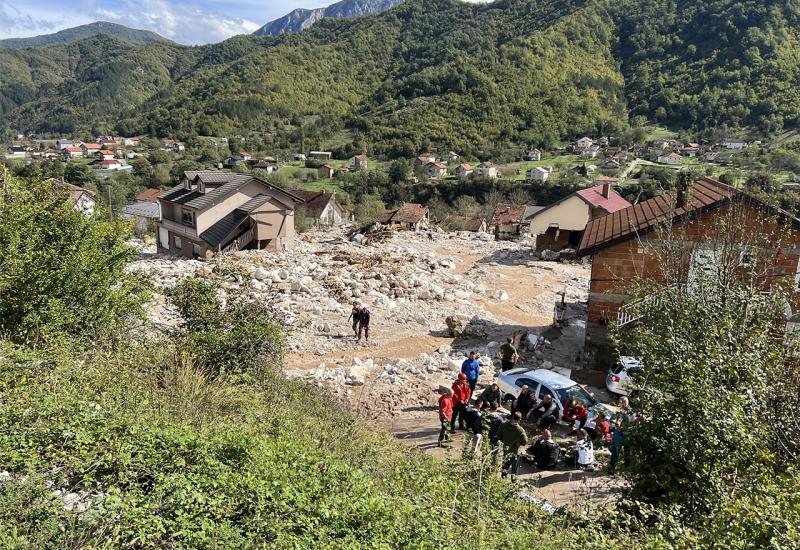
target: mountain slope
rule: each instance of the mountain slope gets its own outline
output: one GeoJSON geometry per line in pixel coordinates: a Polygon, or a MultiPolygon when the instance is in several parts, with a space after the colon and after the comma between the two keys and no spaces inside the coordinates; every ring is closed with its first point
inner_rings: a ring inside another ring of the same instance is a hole
{"type": "Polygon", "coordinates": [[[117,24],[108,22],[99,21],[93,23],[62,30],[52,34],[23,38],[15,38],[0,40],[0,48],[14,48],[45,47],[71,43],[85,38],[102,34],[110,35],[133,44],[143,44],[168,40],[153,32],[145,30],[134,29],[117,24]]]}
{"type": "Polygon", "coordinates": [[[800,80],[800,7],[788,0],[767,6],[753,0],[658,1],[652,0],[500,0],[486,5],[453,0],[407,0],[393,10],[361,18],[322,20],[304,33],[270,37],[239,36],[219,44],[193,48],[157,42],[136,47],[104,35],[45,50],[0,50],[0,128],[7,131],[66,133],[89,129],[183,137],[232,133],[270,134],[271,147],[326,146],[334,136],[352,135],[378,153],[407,156],[431,145],[471,151],[500,150],[511,144],[554,145],[558,140],[580,134],[616,134],[626,129],[629,114],[641,115],[673,128],[697,130],[751,125],[765,131],[800,123],[800,91],[792,84],[800,80]]]}
{"type": "Polygon", "coordinates": [[[398,4],[404,0],[342,0],[325,8],[308,9],[299,8],[280,18],[266,24],[252,34],[257,35],[277,36],[287,33],[297,33],[308,28],[323,18],[345,18],[358,17],[383,12],[398,4]]]}

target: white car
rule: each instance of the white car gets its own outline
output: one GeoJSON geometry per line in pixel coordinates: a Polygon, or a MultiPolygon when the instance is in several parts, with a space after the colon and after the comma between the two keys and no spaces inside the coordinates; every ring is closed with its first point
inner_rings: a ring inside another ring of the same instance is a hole
{"type": "Polygon", "coordinates": [[[559,423],[566,424],[563,420],[564,406],[576,398],[584,403],[589,410],[589,417],[586,427],[594,429],[594,419],[600,411],[609,419],[612,411],[603,405],[598,403],[591,394],[574,381],[567,377],[552,371],[543,369],[516,368],[502,373],[497,379],[497,383],[504,397],[504,401],[516,399],[520,392],[523,385],[527,385],[532,393],[539,399],[548,394],[554,398],[559,407],[559,423]]]}
{"type": "Polygon", "coordinates": [[[640,360],[634,357],[626,356],[621,356],[618,362],[610,367],[606,380],[607,389],[612,393],[625,396],[629,395],[631,389],[631,372],[643,368],[640,360]]]}

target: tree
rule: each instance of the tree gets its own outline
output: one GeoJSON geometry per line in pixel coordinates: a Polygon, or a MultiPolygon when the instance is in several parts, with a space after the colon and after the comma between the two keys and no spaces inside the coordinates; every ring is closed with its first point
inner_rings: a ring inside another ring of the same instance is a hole
{"type": "Polygon", "coordinates": [[[50,181],[23,180],[10,175],[0,167],[0,184],[5,200],[0,202],[0,331],[19,341],[35,342],[67,334],[81,338],[104,339],[112,336],[131,320],[143,314],[143,304],[147,294],[143,281],[125,270],[137,252],[123,242],[129,231],[126,223],[104,221],[101,216],[89,217],[73,208],[67,190],[50,181]]]}
{"type": "Polygon", "coordinates": [[[405,181],[410,172],[410,167],[408,161],[404,159],[399,159],[392,161],[389,167],[388,172],[389,181],[394,184],[401,183],[405,181]]]}
{"type": "Polygon", "coordinates": [[[354,214],[356,219],[359,223],[363,223],[375,220],[378,216],[386,211],[385,205],[382,201],[379,196],[366,194],[361,196],[360,200],[356,204],[354,208],[354,214]]]}

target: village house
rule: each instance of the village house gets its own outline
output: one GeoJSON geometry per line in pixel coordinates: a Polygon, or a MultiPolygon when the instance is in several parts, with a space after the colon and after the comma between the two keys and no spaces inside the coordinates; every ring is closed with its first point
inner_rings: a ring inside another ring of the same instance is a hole
{"type": "Polygon", "coordinates": [[[107,159],[101,160],[96,162],[97,166],[102,170],[122,170],[124,167],[120,161],[115,159],[107,159]]]}
{"type": "Polygon", "coordinates": [[[62,155],[65,159],[79,158],[83,157],[83,152],[80,147],[74,146],[68,146],[61,149],[62,155]]]}
{"type": "Polygon", "coordinates": [[[429,224],[429,212],[427,208],[417,203],[403,203],[399,209],[388,212],[378,218],[377,223],[381,226],[388,229],[417,231],[427,229],[429,224]]]}
{"type": "Polygon", "coordinates": [[[492,217],[491,224],[496,240],[511,240],[520,238],[529,234],[529,226],[531,220],[542,207],[535,206],[508,204],[499,204],[495,209],[492,217]]]}
{"type": "Polygon", "coordinates": [[[23,158],[27,156],[27,149],[23,146],[17,145],[13,145],[7,148],[6,157],[9,158],[23,158]]]}
{"type": "Polygon", "coordinates": [[[580,150],[579,153],[580,158],[585,160],[592,159],[596,157],[600,150],[599,146],[595,145],[590,146],[590,147],[580,150]]]}
{"type": "Polygon", "coordinates": [[[101,150],[102,146],[97,143],[81,143],[79,147],[81,148],[83,156],[86,158],[90,158],[94,156],[96,152],[101,150]]]}
{"type": "Polygon", "coordinates": [[[117,140],[112,136],[98,136],[97,141],[103,148],[111,149],[117,146],[118,144],[117,140]]]}
{"type": "Polygon", "coordinates": [[[347,162],[346,166],[348,170],[353,171],[366,170],[368,167],[368,159],[366,155],[362,154],[351,157],[347,162]]]}
{"type": "Polygon", "coordinates": [[[158,203],[158,198],[163,191],[159,188],[149,188],[139,193],[134,199],[139,202],[145,202],[158,203]]]}
{"type": "Polygon", "coordinates": [[[719,145],[724,148],[729,149],[739,150],[747,148],[748,146],[747,142],[741,140],[733,139],[727,139],[722,141],[719,145]]]}
{"type": "Polygon", "coordinates": [[[306,219],[312,225],[320,227],[328,227],[346,224],[351,220],[348,211],[337,201],[335,193],[320,191],[293,191],[293,193],[304,200],[304,204],[297,209],[302,210],[306,219]]]}
{"type": "Polygon", "coordinates": [[[123,218],[133,221],[135,232],[140,235],[154,229],[155,225],[160,220],[160,207],[156,199],[156,202],[146,201],[138,201],[124,207],[119,211],[123,218]]]}
{"type": "Polygon", "coordinates": [[[530,233],[536,236],[536,249],[540,252],[547,250],[558,251],[568,249],[576,249],[580,243],[586,225],[593,219],[627,208],[630,204],[612,188],[611,184],[606,183],[577,191],[550,205],[538,211],[530,221],[530,233]]]}
{"type": "Polygon", "coordinates": [[[684,161],[684,157],[679,154],[673,152],[668,155],[663,155],[658,157],[657,162],[661,164],[674,165],[682,165],[684,161]]]}
{"type": "Polygon", "coordinates": [[[605,175],[601,175],[594,178],[592,182],[592,186],[597,186],[606,184],[613,185],[617,184],[620,181],[616,178],[605,175]]]}
{"type": "Polygon", "coordinates": [[[94,155],[95,160],[100,161],[106,160],[110,160],[114,159],[115,155],[114,151],[102,149],[95,152],[94,155]]]}
{"type": "Polygon", "coordinates": [[[185,144],[182,142],[169,139],[163,139],[161,149],[169,151],[180,152],[185,150],[185,144]]]}
{"type": "Polygon", "coordinates": [[[552,168],[548,167],[536,167],[529,169],[526,173],[526,180],[530,182],[534,182],[543,183],[547,181],[551,173],[552,168]]]}
{"type": "Polygon", "coordinates": [[[583,137],[578,139],[575,144],[575,148],[579,151],[583,151],[593,147],[593,140],[588,137],[583,137]]]}
{"type": "Polygon", "coordinates": [[[453,151],[449,151],[448,154],[448,162],[453,162],[458,161],[460,157],[457,153],[453,151]]]}
{"type": "Polygon", "coordinates": [[[436,162],[436,158],[433,154],[427,153],[423,153],[416,157],[415,162],[415,166],[420,166],[424,167],[433,162],[436,162]]]}
{"type": "Polygon", "coordinates": [[[523,160],[530,161],[541,161],[542,157],[542,153],[541,150],[534,148],[534,149],[527,150],[523,156],[523,160]]]}
{"type": "Polygon", "coordinates": [[[474,173],[474,168],[468,163],[462,163],[455,169],[455,176],[461,180],[465,179],[474,173]]]}
{"type": "Polygon", "coordinates": [[[60,150],[73,146],[73,142],[71,140],[67,139],[58,139],[56,143],[57,143],[57,148],[60,150]]]}
{"type": "Polygon", "coordinates": [[[614,173],[621,169],[621,163],[613,158],[606,158],[600,166],[601,170],[606,173],[614,173]]]}
{"type": "Polygon", "coordinates": [[[247,152],[240,152],[238,156],[242,161],[248,161],[252,160],[253,157],[251,153],[247,152]]]}
{"type": "Polygon", "coordinates": [[[446,177],[448,173],[448,166],[441,162],[429,162],[425,167],[425,173],[428,178],[434,179],[446,177]]]}
{"type": "Polygon", "coordinates": [[[682,148],[681,152],[684,157],[693,158],[697,157],[700,153],[701,149],[700,145],[697,143],[688,143],[682,148]]]}
{"type": "Polygon", "coordinates": [[[336,169],[331,165],[329,164],[325,164],[319,168],[318,172],[320,178],[327,179],[333,179],[336,169]]]}
{"type": "Polygon", "coordinates": [[[97,203],[97,198],[96,193],[80,187],[65,182],[63,178],[57,179],[54,178],[47,180],[53,183],[54,188],[64,190],[68,195],[68,199],[74,210],[82,213],[88,216],[93,216],[97,203]]]}
{"type": "Polygon", "coordinates": [[[124,138],[123,142],[124,146],[129,147],[139,147],[141,144],[141,136],[133,136],[135,137],[130,137],[124,138]]]}
{"type": "Polygon", "coordinates": [[[475,168],[474,172],[475,176],[488,178],[491,179],[497,179],[500,175],[498,167],[491,162],[487,161],[481,163],[475,168]]]}
{"type": "Polygon", "coordinates": [[[332,152],[326,151],[310,151],[309,156],[310,158],[318,160],[332,160],[332,152]]]}
{"type": "Polygon", "coordinates": [[[297,153],[293,155],[293,160],[296,161],[302,161],[302,162],[306,161],[307,158],[305,154],[299,153],[297,153]]]}
{"type": "Polygon", "coordinates": [[[161,218],[157,225],[157,243],[160,251],[191,258],[209,258],[216,253],[252,247],[261,249],[284,250],[292,248],[294,244],[294,213],[297,206],[304,202],[301,198],[272,184],[251,175],[212,171],[186,171],[178,186],[164,192],[158,199],[161,211],[161,218]]]}
{"type": "Polygon", "coordinates": [[[627,295],[634,280],[643,277],[657,282],[663,280],[662,261],[654,252],[656,246],[671,235],[683,250],[679,256],[684,268],[679,270],[685,280],[682,284],[692,285],[711,268],[734,271],[747,263],[758,250],[753,248],[753,235],[760,235],[770,243],[770,249],[760,249],[769,264],[758,270],[769,274],[765,282],[767,287],[775,280],[785,280],[788,276],[797,286],[800,255],[800,221],[787,213],[769,206],[745,192],[704,176],[683,192],[664,194],[590,221],[583,235],[577,256],[592,258],[586,339],[586,355],[591,365],[605,367],[614,359],[607,332],[608,325],[614,321],[622,327],[636,320],[642,301],[628,301],[627,295]],[[720,266],[720,251],[724,246],[736,253],[734,261],[737,265],[720,266]],[[724,216],[738,216],[734,223],[720,223],[724,216]],[[763,220],[775,215],[776,222],[763,220]],[[783,244],[772,239],[787,239],[783,244]]]}

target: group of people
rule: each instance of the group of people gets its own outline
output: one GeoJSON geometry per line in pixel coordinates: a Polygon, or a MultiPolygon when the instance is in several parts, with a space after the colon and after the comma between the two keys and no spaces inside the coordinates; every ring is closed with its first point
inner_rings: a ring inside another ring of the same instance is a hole
{"type": "Polygon", "coordinates": [[[504,398],[497,384],[493,383],[487,387],[471,402],[482,369],[473,351],[463,363],[457,379],[450,388],[440,386],[439,415],[441,425],[438,446],[449,446],[451,433],[459,429],[470,433],[464,450],[477,452],[485,435],[494,456],[498,457],[501,447],[503,451],[502,475],[517,475],[521,458],[528,460],[541,470],[555,469],[562,459],[562,449],[553,438],[552,429],[561,417],[573,430],[568,434],[576,436],[575,442],[567,453],[566,461],[581,470],[593,471],[595,467],[595,446],[607,446],[611,452],[610,468],[615,470],[621,456],[627,467],[630,458],[625,441],[630,424],[635,421],[635,415],[630,411],[627,398],[620,398],[621,413],[611,418],[601,412],[594,419],[594,425],[588,428],[589,411],[584,403],[576,398],[564,405],[563,415],[553,396],[545,393],[538,400],[528,386],[523,386],[519,395],[512,403],[510,416],[507,420],[499,411],[504,398]],[[538,435],[531,445],[522,421],[535,425],[538,435]]]}
{"type": "Polygon", "coordinates": [[[363,334],[365,341],[369,342],[370,313],[366,305],[355,302],[353,305],[348,321],[352,320],[352,329],[356,338],[360,343],[363,334]]]}

